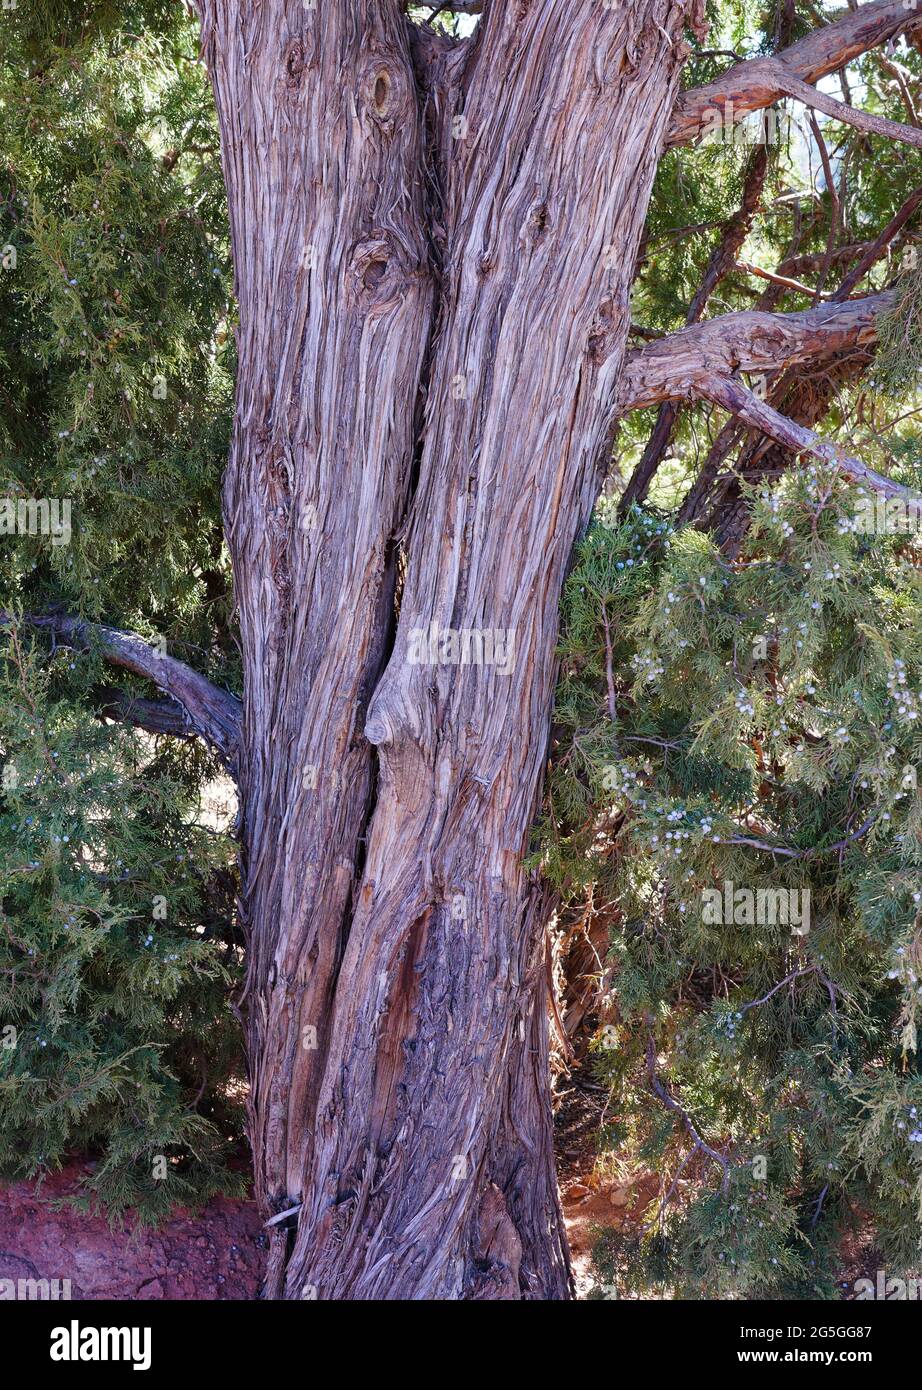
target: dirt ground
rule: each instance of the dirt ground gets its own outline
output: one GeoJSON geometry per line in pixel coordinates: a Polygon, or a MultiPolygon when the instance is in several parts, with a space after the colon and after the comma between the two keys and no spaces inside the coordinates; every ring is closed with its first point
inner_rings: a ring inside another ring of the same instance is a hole
{"type": "MultiPolygon", "coordinates": [[[[217,1198],[196,1216],[179,1211],[158,1230],[134,1231],[127,1225],[110,1230],[104,1216],[88,1214],[67,1205],[59,1207],[60,1199],[77,1193],[81,1167],[74,1164],[42,1183],[20,1182],[0,1187],[0,1280],[69,1280],[71,1299],[255,1300],[263,1268],[265,1237],[253,1202],[217,1198]]],[[[607,1187],[572,1171],[562,1182],[565,1216],[580,1297],[592,1290],[591,1249],[600,1226],[620,1225],[645,1205],[646,1194],[634,1194],[618,1186],[607,1187]]]]}
{"type": "Polygon", "coordinates": [[[104,1217],[86,1214],[71,1207],[55,1208],[62,1197],[76,1193],[81,1168],[73,1166],[46,1180],[39,1189],[35,1183],[19,1182],[0,1189],[0,1279],[69,1279],[71,1299],[214,1300],[255,1298],[261,1276],[265,1237],[253,1202],[217,1198],[195,1217],[179,1211],[159,1229],[134,1233],[127,1227],[110,1230],[104,1217]]]}
{"type": "MultiPolygon", "coordinates": [[[[64,1196],[76,1194],[81,1167],[74,1165],[45,1181],[40,1190],[34,1183],[23,1182],[0,1187],[0,1280],[70,1280],[71,1299],[251,1300],[257,1297],[263,1266],[265,1237],[253,1202],[216,1198],[197,1216],[178,1211],[159,1230],[134,1232],[127,1226],[110,1230],[104,1217],[57,1205],[64,1196]]],[[[649,1218],[649,1207],[660,1197],[660,1180],[650,1173],[626,1182],[606,1178],[592,1165],[579,1117],[579,1096],[561,1132],[561,1191],[578,1297],[585,1298],[594,1288],[591,1250],[602,1228],[628,1230],[649,1218]]],[[[860,1275],[873,1278],[882,1261],[874,1250],[871,1231],[854,1239],[843,1253],[843,1298],[860,1275]]],[[[591,1103],[582,1115],[588,1129],[591,1103]]]]}
{"type": "Polygon", "coordinates": [[[590,1069],[584,1066],[560,1083],[560,1103],[555,1122],[555,1139],[562,1204],[578,1298],[587,1298],[597,1283],[592,1264],[592,1250],[602,1230],[614,1228],[627,1232],[637,1229],[642,1225],[651,1203],[660,1196],[660,1179],[654,1174],[640,1173],[626,1179],[607,1173],[597,1164],[597,1139],[605,1106],[605,1090],[593,1082],[590,1069]]]}

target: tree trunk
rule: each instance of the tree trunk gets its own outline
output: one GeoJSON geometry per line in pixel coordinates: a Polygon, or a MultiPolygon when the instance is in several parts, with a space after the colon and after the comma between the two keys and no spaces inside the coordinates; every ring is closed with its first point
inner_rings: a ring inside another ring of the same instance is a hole
{"type": "Polygon", "coordinates": [[[556,670],[557,605],[573,542],[586,523],[605,472],[629,316],[630,283],[656,163],[685,54],[678,0],[625,0],[614,9],[537,0],[489,6],[473,43],[420,46],[396,5],[380,0],[305,9],[297,2],[227,7],[202,1],[205,47],[217,92],[240,303],[236,428],[224,499],[246,665],[241,780],[252,1133],[260,1204],[267,1214],[299,1205],[296,1230],[274,1225],[267,1293],[326,1298],[563,1298],[571,1285],[554,1172],[547,1060],[545,917],[541,885],[522,865],[540,796],[556,670]],[[397,541],[403,541],[406,574],[393,631],[397,541]]]}
{"type": "MultiPolygon", "coordinates": [[[[327,1044],[333,985],[344,942],[373,786],[373,753],[362,733],[365,711],[389,642],[395,571],[394,539],[406,502],[414,444],[414,410],[431,322],[432,278],[422,205],[420,124],[405,23],[395,7],[340,3],[312,13],[290,3],[207,6],[202,33],[219,109],[240,315],[235,429],[224,494],[227,537],[233,560],[245,676],[244,722],[239,767],[244,884],[241,912],[248,931],[247,1036],[251,1086],[250,1125],[258,1199],[267,1216],[299,1200],[315,1100],[327,1044]]],[[[287,1235],[273,1228],[268,1288],[277,1293],[287,1235]]]]}

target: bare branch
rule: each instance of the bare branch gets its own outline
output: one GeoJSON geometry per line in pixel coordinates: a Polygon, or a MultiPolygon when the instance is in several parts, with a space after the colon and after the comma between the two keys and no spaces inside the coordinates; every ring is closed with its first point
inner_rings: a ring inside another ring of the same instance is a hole
{"type": "Polygon", "coordinates": [[[779,64],[778,82],[784,94],[794,98],[832,118],[853,126],[863,131],[922,148],[922,129],[865,112],[836,99],[790,74],[779,64]]]}
{"type": "MultiPolygon", "coordinates": [[[[767,147],[763,144],[757,148],[748,162],[741,205],[737,211],[723,226],[721,238],[712,252],[702,280],[693,298],[686,317],[686,326],[701,321],[711,296],[734,264],[735,258],[745,241],[759,207],[768,166],[767,147]]],[[[680,406],[673,400],[661,404],[655,424],[641,458],[633,471],[618,508],[623,513],[635,502],[642,501],[671,441],[680,406]]]]}
{"type": "Polygon", "coordinates": [[[153,734],[192,738],[196,736],[181,705],[170,697],[158,700],[135,696],[118,687],[104,687],[93,692],[100,703],[96,711],[99,718],[128,723],[153,734]]]}
{"type": "Polygon", "coordinates": [[[738,372],[761,374],[796,363],[836,358],[851,349],[864,349],[877,343],[876,318],[895,303],[895,291],[887,291],[842,303],[829,304],[785,315],[754,310],[728,314],[670,334],[628,354],[621,382],[618,410],[622,414],[670,399],[701,397],[698,386],[704,378],[717,375],[729,377],[738,372]]]}
{"type": "Polygon", "coordinates": [[[838,236],[839,224],[842,210],[828,149],[814,111],[809,111],[809,122],[814,141],[819,151],[823,170],[827,194],[830,201],[830,221],[827,236],[826,252],[819,274],[819,279],[812,297],[818,300],[827,278],[832,262],[832,257],[838,236]]]}
{"type": "Polygon", "coordinates": [[[874,241],[867,248],[856,266],[848,274],[835,294],[831,297],[837,301],[845,300],[862,278],[886,250],[897,234],[914,214],[922,200],[922,187],[915,189],[874,241]]]}
{"type": "Polygon", "coordinates": [[[737,261],[734,266],[739,271],[768,281],[797,293],[813,298],[817,298],[817,291],[803,283],[782,275],[777,272],[772,272],[747,261],[737,261]]]}
{"type": "MultiPolygon", "coordinates": [[[[107,662],[150,680],[181,707],[186,717],[186,732],[195,732],[213,747],[230,770],[235,766],[240,731],[241,703],[233,694],[214,685],[205,677],[177,659],[164,655],[137,635],[61,614],[24,614],[20,621],[34,628],[49,632],[56,638],[70,645],[83,648],[99,646],[107,662]]],[[[8,626],[17,621],[12,615],[0,611],[0,626],[8,626]]]]}
{"type": "Polygon", "coordinates": [[[721,1191],[726,1192],[729,1187],[732,1163],[726,1156],[711,1146],[704,1140],[687,1110],[676,1100],[657,1074],[654,1037],[651,1032],[648,1036],[646,1057],[648,1080],[652,1090],[669,1110],[678,1115],[692,1139],[696,1149],[702,1152],[719,1164],[722,1170],[721,1191]]]}
{"type": "Polygon", "coordinates": [[[742,1015],[754,1008],[759,1007],[765,1003],[786,985],[791,984],[797,979],[809,974],[821,974],[818,964],[813,963],[806,966],[794,969],[779,981],[760,997],[739,1006],[737,1012],[742,1015]]]}
{"type": "MultiPolygon", "coordinates": [[[[705,131],[715,111],[734,124],[751,112],[766,107],[785,95],[796,96],[837,119],[850,119],[839,110],[830,113],[823,101],[872,123],[880,121],[817,92],[812,84],[861,55],[920,23],[920,16],[908,10],[902,0],[878,0],[849,11],[835,23],[820,27],[774,57],[757,58],[736,64],[715,81],[685,92],[677,102],[667,140],[667,148],[693,142],[705,131]],[[796,90],[809,84],[809,98],[796,90]]],[[[895,138],[905,139],[909,128],[890,121],[882,123],[901,131],[895,138]]],[[[884,133],[877,124],[862,127],[884,133]]]]}
{"type": "MultiPolygon", "coordinates": [[[[791,461],[789,450],[762,435],[750,436],[733,471],[719,478],[718,471],[743,432],[737,417],[731,417],[718,436],[700,476],[688,494],[680,511],[680,523],[692,522],[711,528],[725,553],[731,554],[747,528],[749,511],[741,495],[741,483],[752,484],[783,471],[791,461]]],[[[826,410],[838,385],[856,380],[867,367],[873,347],[866,349],[846,349],[830,359],[820,357],[768,374],[771,390],[760,393],[786,417],[813,428],[826,410]]],[[[874,264],[894,245],[907,238],[906,228],[922,200],[922,189],[915,190],[875,239],[849,248],[851,260],[858,262],[828,299],[833,303],[845,301],[874,264]]],[[[778,286],[770,286],[759,307],[764,310],[778,308],[772,301],[780,292],[778,286]]],[[[779,268],[779,273],[794,274],[798,267],[794,249],[779,268]]],[[[802,266],[808,270],[820,270],[828,255],[820,252],[817,263],[802,266]]]]}
{"type": "Polygon", "coordinates": [[[874,54],[875,63],[895,80],[912,125],[920,125],[918,113],[908,83],[912,78],[912,74],[882,53],[878,52],[874,54]]]}
{"type": "MultiPolygon", "coordinates": [[[[443,0],[439,4],[432,8],[426,19],[426,23],[431,23],[441,12],[448,12],[462,14],[479,14],[483,11],[484,0],[443,0]]],[[[424,8],[421,4],[418,8],[424,8]]]]}
{"type": "MultiPolygon", "coordinates": [[[[828,254],[824,251],[791,256],[780,263],[776,268],[776,275],[783,277],[797,277],[804,274],[815,273],[822,269],[828,254]]],[[[832,265],[858,260],[872,245],[872,241],[862,241],[839,247],[834,250],[831,259],[832,265]]]]}
{"type": "Polygon", "coordinates": [[[833,464],[847,477],[887,496],[912,497],[911,491],[883,475],[877,473],[830,441],[823,439],[813,431],[783,415],[737,380],[713,375],[698,382],[695,393],[727,410],[751,427],[774,439],[795,453],[810,453],[827,463],[833,464]]]}

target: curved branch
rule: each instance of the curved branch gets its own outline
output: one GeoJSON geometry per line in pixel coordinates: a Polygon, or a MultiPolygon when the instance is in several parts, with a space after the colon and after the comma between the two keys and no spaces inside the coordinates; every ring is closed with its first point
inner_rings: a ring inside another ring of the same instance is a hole
{"type": "Polygon", "coordinates": [[[922,148],[922,129],[862,111],[824,93],[817,88],[789,74],[781,64],[778,81],[785,95],[792,97],[834,119],[851,125],[861,130],[922,148]]]}
{"type": "Polygon", "coordinates": [[[729,1187],[732,1162],[726,1155],[715,1149],[704,1140],[689,1113],[674,1097],[658,1075],[656,1068],[655,1041],[651,1032],[648,1036],[646,1055],[647,1071],[650,1088],[668,1109],[679,1116],[692,1139],[696,1148],[719,1164],[722,1170],[721,1189],[725,1194],[729,1187]]]}
{"type": "MultiPolygon", "coordinates": [[[[720,431],[701,472],[680,509],[680,521],[712,530],[725,555],[732,554],[748,524],[749,510],[742,498],[741,487],[781,473],[792,461],[790,450],[761,434],[748,436],[733,470],[720,476],[720,469],[730,452],[740,441],[743,428],[734,416],[720,431]]],[[[827,409],[838,386],[857,380],[867,367],[873,347],[843,351],[837,358],[799,364],[768,374],[764,380],[771,388],[759,394],[784,415],[807,427],[814,427],[827,409]]],[[[922,201],[922,187],[913,192],[875,239],[857,246],[857,262],[828,300],[832,303],[847,301],[858,283],[898,239],[906,240],[906,227],[922,201]]],[[[826,252],[820,253],[820,263],[805,268],[821,271],[828,257],[828,241],[826,252]]],[[[777,303],[763,302],[759,308],[776,310],[777,303]]],[[[762,299],[768,301],[778,292],[773,287],[762,299]]]]}
{"type": "Polygon", "coordinates": [[[770,271],[745,260],[735,262],[735,269],[745,274],[766,280],[771,283],[813,299],[818,298],[819,292],[810,286],[774,271],[770,271]]]}
{"type": "Polygon", "coordinates": [[[729,377],[735,373],[760,374],[803,361],[815,362],[874,345],[877,339],[876,317],[893,306],[897,294],[892,290],[841,303],[832,303],[793,313],[779,314],[755,310],[728,314],[667,335],[629,354],[620,382],[618,408],[620,414],[657,404],[664,400],[701,398],[700,382],[715,376],[729,377]]]}
{"type": "MultiPolygon", "coordinates": [[[[827,257],[827,250],[789,256],[776,267],[775,274],[781,277],[799,277],[805,274],[817,273],[822,269],[827,257]]],[[[854,262],[864,255],[873,244],[870,240],[852,243],[834,249],[830,261],[830,265],[854,262]]]]}
{"type": "MultiPolygon", "coordinates": [[[[852,124],[860,123],[853,117],[862,117],[865,129],[879,129],[874,118],[816,92],[814,85],[819,79],[906,30],[919,26],[921,16],[907,9],[904,0],[877,0],[848,12],[838,21],[818,28],[774,57],[760,57],[736,64],[715,81],[685,92],[676,104],[666,144],[668,148],[693,142],[702,134],[717,110],[733,125],[751,112],[767,107],[783,96],[794,96],[826,111],[821,101],[837,106],[836,119],[848,119],[844,112],[853,113],[852,124]],[[809,84],[809,98],[799,89],[809,84]]],[[[903,140],[913,128],[886,121],[887,126],[896,126],[903,140]]],[[[894,135],[895,131],[879,132],[894,135]]]]}
{"type": "Polygon", "coordinates": [[[813,431],[783,415],[737,380],[718,376],[705,376],[696,384],[696,394],[730,412],[749,426],[774,439],[796,454],[810,453],[827,463],[833,464],[850,480],[887,496],[914,497],[911,490],[874,471],[830,441],[822,438],[813,431]]]}
{"type": "MultiPolygon", "coordinates": [[[[241,702],[231,693],[212,684],[207,678],[177,659],[164,655],[137,635],[62,614],[23,614],[20,621],[34,628],[50,632],[55,637],[72,646],[84,648],[96,646],[101,649],[106,661],[150,680],[180,705],[185,716],[185,732],[197,733],[213,747],[230,771],[234,770],[240,733],[241,702]]],[[[9,625],[18,620],[8,613],[0,612],[0,626],[9,625]]],[[[157,731],[176,732],[175,721],[170,720],[174,727],[157,731]]]]}

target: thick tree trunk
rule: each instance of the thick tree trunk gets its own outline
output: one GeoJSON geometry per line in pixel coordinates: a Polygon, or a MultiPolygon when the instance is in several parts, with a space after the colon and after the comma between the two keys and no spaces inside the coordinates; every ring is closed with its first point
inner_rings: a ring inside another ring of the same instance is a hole
{"type": "MultiPolygon", "coordinates": [[[[362,733],[365,711],[389,642],[395,571],[394,537],[405,508],[414,443],[414,411],[431,323],[432,282],[422,200],[422,143],[405,21],[394,6],[349,3],[307,12],[297,0],[273,4],[207,5],[203,15],[203,39],[218,102],[240,312],[235,430],[225,489],[226,532],[233,559],[245,673],[244,725],[239,764],[245,890],[241,907],[249,942],[247,1005],[251,1133],[258,1199],[267,1215],[299,1200],[319,1076],[326,1051],[333,985],[346,932],[373,784],[373,752],[362,733]]],[[[287,1236],[273,1228],[269,1288],[277,1291],[287,1236]]]]}
{"type": "Polygon", "coordinates": [[[297,1],[229,7],[202,2],[205,42],[219,104],[241,310],[237,422],[225,498],[245,661],[245,708],[240,770],[250,962],[247,1002],[252,1079],[251,1123],[260,1202],[267,1214],[298,1205],[296,1231],[274,1226],[268,1294],[330,1298],[562,1298],[571,1288],[551,1147],[543,893],[522,864],[540,795],[554,683],[558,599],[573,543],[589,516],[607,461],[629,314],[629,286],[656,164],[684,59],[685,7],[676,0],[627,0],[612,9],[545,0],[489,6],[475,43],[430,51],[428,99],[411,64],[410,27],[390,0],[305,8],[297,1]],[[407,565],[396,632],[391,632],[395,541],[403,535],[407,565]],[[425,390],[424,419],[414,419],[418,386],[425,390]]]}

